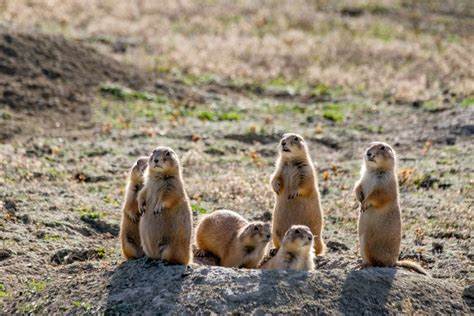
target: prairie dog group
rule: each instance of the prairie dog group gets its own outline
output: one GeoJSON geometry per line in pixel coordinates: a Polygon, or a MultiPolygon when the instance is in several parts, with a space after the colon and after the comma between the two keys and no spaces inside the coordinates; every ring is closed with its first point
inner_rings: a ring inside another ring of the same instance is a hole
{"type": "Polygon", "coordinates": [[[143,175],[147,165],[148,157],[140,157],[131,168],[126,188],[125,199],[122,208],[122,213],[120,237],[122,253],[125,258],[138,258],[144,255],[141,245],[139,230],[139,221],[140,217],[137,199],[138,194],[143,186],[143,175]]]}
{"type": "Polygon", "coordinates": [[[354,190],[356,198],[360,203],[360,211],[358,223],[358,231],[361,255],[363,262],[363,266],[376,266],[387,267],[400,266],[409,268],[423,274],[427,274],[425,270],[415,263],[408,261],[398,261],[401,241],[401,215],[399,201],[398,181],[396,171],[396,153],[388,144],[380,142],[373,142],[366,151],[363,160],[360,179],[357,183],[354,190]]]}
{"type": "Polygon", "coordinates": [[[220,264],[225,267],[233,267],[256,268],[260,262],[264,255],[271,237],[271,229],[269,223],[257,222],[249,222],[237,213],[227,210],[219,210],[203,217],[197,226],[196,231],[196,243],[199,251],[210,252],[220,258],[220,264]]]}
{"type": "MultiPolygon", "coordinates": [[[[271,186],[275,194],[275,200],[272,223],[250,222],[237,213],[229,210],[218,210],[201,218],[196,228],[196,254],[211,253],[218,257],[222,266],[242,268],[281,269],[305,271],[313,270],[315,254],[324,255],[326,248],[322,235],[324,222],[315,170],[305,140],[297,133],[284,134],[279,144],[279,154],[275,171],[271,178],[271,186]],[[271,239],[276,248],[266,257],[271,239]]],[[[159,146],[147,157],[140,157],[130,170],[122,212],[120,236],[123,256],[127,259],[144,256],[175,264],[192,264],[191,244],[193,232],[191,207],[184,185],[178,156],[171,148],[159,146]]],[[[360,179],[355,186],[354,193],[360,204],[358,231],[363,267],[373,266],[390,267],[400,266],[412,269],[420,273],[428,274],[420,265],[410,261],[399,261],[401,238],[401,220],[395,151],[387,143],[373,142],[365,152],[360,179]]]]}
{"type": "Polygon", "coordinates": [[[263,269],[281,269],[303,271],[307,271],[314,270],[314,253],[313,244],[314,240],[312,232],[307,226],[301,225],[293,225],[286,233],[282,241],[281,246],[275,256],[271,258],[260,267],[263,269]]]}
{"type": "Polygon", "coordinates": [[[144,186],[138,196],[138,203],[142,216],[140,223],[140,236],[144,252],[148,257],[178,264],[188,264],[192,261],[191,250],[192,228],[192,212],[184,186],[179,161],[175,152],[167,147],[157,147],[150,156],[145,174],[144,186]]]}
{"type": "Polygon", "coordinates": [[[271,185],[275,193],[275,204],[273,213],[272,232],[274,247],[279,248],[282,240],[288,229],[293,225],[305,225],[309,227],[314,236],[314,246],[316,254],[320,255],[324,254],[326,247],[322,239],[323,221],[323,213],[321,208],[319,191],[313,163],[309,154],[308,148],[303,138],[299,134],[290,133],[284,134],[279,144],[279,156],[276,165],[276,169],[271,179],[271,185]]]}

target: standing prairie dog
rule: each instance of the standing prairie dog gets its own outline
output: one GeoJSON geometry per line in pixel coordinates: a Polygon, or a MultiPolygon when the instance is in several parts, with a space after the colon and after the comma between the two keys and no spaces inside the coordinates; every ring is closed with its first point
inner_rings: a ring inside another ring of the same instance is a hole
{"type": "Polygon", "coordinates": [[[301,225],[293,225],[286,233],[283,239],[281,246],[278,250],[277,254],[262,265],[260,269],[286,269],[302,271],[307,271],[314,270],[314,254],[313,235],[311,231],[307,226],[301,225]]]}
{"type": "Polygon", "coordinates": [[[409,268],[423,274],[428,273],[416,263],[409,261],[397,261],[400,253],[401,235],[401,215],[398,194],[398,181],[396,173],[396,153],[388,144],[380,142],[372,142],[365,153],[361,173],[361,177],[355,187],[355,197],[361,203],[358,225],[358,230],[361,254],[364,266],[375,266],[388,267],[399,266],[409,268]]]}
{"type": "Polygon", "coordinates": [[[220,258],[220,265],[227,267],[233,267],[256,268],[260,262],[264,254],[271,237],[270,223],[256,222],[249,222],[237,213],[227,210],[218,210],[202,218],[199,223],[196,229],[196,239],[197,247],[199,252],[210,252],[220,258]]]}
{"type": "Polygon", "coordinates": [[[142,257],[144,254],[141,246],[139,230],[139,211],[137,199],[137,195],[143,186],[143,175],[147,165],[148,157],[140,157],[131,168],[126,188],[125,199],[122,208],[122,216],[120,230],[121,249],[123,255],[126,259],[142,257]]]}
{"type": "Polygon", "coordinates": [[[149,157],[148,166],[145,172],[145,184],[138,196],[138,203],[142,216],[140,223],[140,235],[144,252],[150,258],[177,264],[189,264],[191,260],[192,218],[191,208],[185,191],[178,157],[172,149],[165,147],[157,147],[149,157]]]}
{"type": "Polygon", "coordinates": [[[313,164],[306,144],[302,136],[292,133],[284,134],[279,144],[279,157],[276,165],[276,169],[271,179],[271,184],[276,196],[276,201],[274,206],[272,227],[273,243],[276,248],[279,248],[282,239],[287,230],[293,225],[305,225],[309,227],[314,236],[314,245],[316,254],[320,255],[324,254],[326,247],[322,239],[323,221],[323,214],[321,208],[320,199],[316,176],[313,164]]]}

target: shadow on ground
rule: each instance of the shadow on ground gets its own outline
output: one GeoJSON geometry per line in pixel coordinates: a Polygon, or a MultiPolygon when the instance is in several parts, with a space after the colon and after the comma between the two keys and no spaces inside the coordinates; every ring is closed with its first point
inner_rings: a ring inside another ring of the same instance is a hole
{"type": "Polygon", "coordinates": [[[372,309],[371,311],[377,314],[387,314],[390,310],[387,306],[389,302],[390,294],[397,269],[391,268],[384,268],[383,274],[373,274],[367,271],[359,270],[349,272],[343,284],[340,299],[340,312],[344,314],[359,313],[361,312],[360,307],[368,303],[372,305],[372,309]],[[365,279],[365,282],[361,282],[361,279],[365,279]]]}
{"type": "Polygon", "coordinates": [[[375,268],[353,271],[348,273],[338,269],[310,272],[245,270],[206,266],[173,266],[143,259],[123,263],[111,275],[106,305],[101,309],[108,313],[152,312],[157,313],[194,313],[198,311],[206,313],[335,313],[353,314],[368,313],[380,314],[422,311],[428,313],[443,313],[450,312],[467,313],[470,309],[463,301],[462,288],[447,281],[431,278],[400,269],[386,268],[375,268]]]}

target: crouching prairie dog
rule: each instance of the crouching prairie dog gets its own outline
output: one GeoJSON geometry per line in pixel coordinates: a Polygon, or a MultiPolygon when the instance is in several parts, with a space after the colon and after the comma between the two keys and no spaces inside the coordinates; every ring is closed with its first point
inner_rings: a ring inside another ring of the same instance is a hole
{"type": "Polygon", "coordinates": [[[191,209],[187,195],[185,191],[179,161],[175,152],[167,147],[157,147],[149,157],[148,166],[145,172],[145,179],[144,186],[138,196],[138,203],[142,216],[140,223],[140,235],[144,252],[149,258],[162,260],[174,264],[191,264],[192,214],[191,209]]]}
{"type": "Polygon", "coordinates": [[[203,217],[198,224],[196,230],[196,235],[197,253],[201,255],[205,252],[209,252],[220,258],[220,265],[227,267],[233,267],[256,268],[263,257],[271,237],[271,231],[270,224],[258,221],[254,222],[249,222],[244,218],[235,212],[227,210],[219,210],[203,217]]]}
{"type": "Polygon", "coordinates": [[[360,203],[360,211],[358,223],[358,231],[361,255],[364,267],[369,266],[391,267],[398,266],[409,268],[423,274],[428,274],[425,270],[413,261],[397,261],[400,253],[401,235],[401,215],[399,201],[398,181],[396,171],[396,153],[388,144],[381,142],[373,142],[366,151],[363,160],[360,179],[357,183],[354,190],[356,198],[360,203]]]}
{"type": "Polygon", "coordinates": [[[138,207],[137,196],[143,185],[143,175],[147,165],[148,157],[140,157],[135,163],[130,170],[125,194],[125,199],[122,208],[122,216],[120,230],[120,237],[122,254],[126,259],[143,257],[144,253],[141,246],[139,230],[139,220],[140,216],[138,207]]]}
{"type": "Polygon", "coordinates": [[[301,135],[290,133],[284,134],[279,144],[279,156],[276,165],[276,169],[271,179],[271,185],[275,193],[275,202],[273,214],[272,231],[273,243],[276,248],[279,248],[284,235],[289,228],[293,225],[305,225],[309,227],[314,236],[314,245],[316,254],[320,255],[324,254],[326,247],[322,239],[323,221],[323,213],[321,208],[319,191],[314,167],[305,141],[301,135]]]}
{"type": "Polygon", "coordinates": [[[302,271],[307,271],[314,270],[314,254],[313,235],[311,231],[307,226],[301,225],[293,225],[286,233],[283,239],[281,246],[275,256],[267,259],[267,261],[261,264],[261,269],[286,269],[302,271]]]}

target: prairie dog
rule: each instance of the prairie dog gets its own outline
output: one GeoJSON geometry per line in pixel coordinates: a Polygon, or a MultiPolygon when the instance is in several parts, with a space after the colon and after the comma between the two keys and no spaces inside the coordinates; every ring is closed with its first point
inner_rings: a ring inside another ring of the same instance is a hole
{"type": "Polygon", "coordinates": [[[145,179],[144,186],[138,196],[138,203],[142,216],[140,223],[140,235],[144,252],[148,257],[176,264],[188,264],[192,261],[191,250],[192,226],[192,213],[188,198],[184,188],[179,161],[175,152],[167,147],[157,147],[149,157],[147,168],[144,175],[145,179]]]}
{"type": "Polygon", "coordinates": [[[314,254],[313,235],[311,231],[307,226],[301,225],[293,225],[286,233],[283,239],[281,246],[275,256],[270,259],[260,267],[263,269],[288,269],[302,271],[307,271],[314,270],[314,254]]]}
{"type": "Polygon", "coordinates": [[[363,262],[363,266],[377,266],[388,267],[399,266],[409,268],[423,274],[428,273],[416,263],[409,261],[397,261],[400,253],[401,235],[401,215],[398,194],[398,181],[396,171],[396,153],[388,144],[381,142],[373,142],[366,151],[363,160],[360,179],[357,183],[354,190],[356,198],[360,203],[360,211],[358,223],[358,231],[361,255],[363,262]]]}
{"type": "Polygon", "coordinates": [[[132,167],[130,171],[126,188],[125,199],[122,208],[122,216],[120,230],[120,235],[122,255],[127,259],[140,257],[144,255],[141,245],[139,230],[139,211],[137,199],[137,195],[143,186],[143,175],[147,165],[148,157],[140,157],[132,167]]]}
{"type": "Polygon", "coordinates": [[[203,217],[200,221],[196,229],[196,241],[199,251],[210,252],[219,257],[221,265],[227,267],[233,267],[256,268],[263,257],[266,249],[271,237],[271,231],[270,224],[257,221],[255,222],[249,222],[244,218],[235,212],[227,210],[219,210],[203,217]]]}
{"type": "Polygon", "coordinates": [[[305,141],[302,136],[292,133],[284,134],[279,144],[279,156],[276,165],[276,169],[271,178],[271,185],[275,193],[276,200],[273,213],[272,232],[274,247],[279,248],[282,239],[287,230],[293,225],[305,225],[309,227],[314,236],[314,245],[316,254],[320,255],[324,254],[326,247],[322,239],[323,221],[323,213],[321,208],[319,191],[314,167],[305,141]]]}

